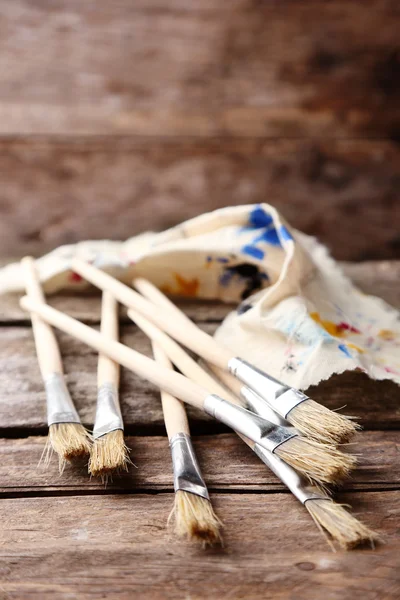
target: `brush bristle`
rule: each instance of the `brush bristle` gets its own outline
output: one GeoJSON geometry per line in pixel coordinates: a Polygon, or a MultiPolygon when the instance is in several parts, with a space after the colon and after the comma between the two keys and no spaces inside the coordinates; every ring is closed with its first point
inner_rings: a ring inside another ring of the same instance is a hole
{"type": "Polygon", "coordinates": [[[347,511],[345,505],[338,504],[329,499],[317,499],[308,501],[304,504],[311,516],[319,528],[325,535],[333,550],[334,548],[332,541],[337,543],[343,549],[348,550],[365,544],[369,544],[373,547],[375,542],[379,540],[379,536],[359,521],[347,511]]]}
{"type": "Polygon", "coordinates": [[[175,521],[175,529],[178,536],[182,537],[186,537],[190,540],[200,542],[203,546],[221,544],[222,540],[221,531],[222,523],[216,515],[209,500],[194,494],[179,490],[175,494],[174,506],[169,517],[168,522],[174,517],[175,521]]]}
{"type": "Polygon", "coordinates": [[[289,412],[287,418],[290,423],[304,435],[321,442],[337,444],[348,442],[361,427],[348,417],[333,411],[318,403],[310,399],[301,403],[289,412]]]}
{"type": "Polygon", "coordinates": [[[49,429],[49,433],[44,451],[40,462],[43,462],[46,467],[49,464],[53,450],[58,455],[59,461],[59,469],[61,474],[64,470],[66,462],[90,454],[91,446],[91,437],[87,430],[79,423],[60,423],[50,425],[49,429]]]}
{"type": "Polygon", "coordinates": [[[129,454],[129,450],[125,443],[123,431],[119,429],[106,434],[95,440],[92,446],[89,464],[89,474],[96,476],[100,476],[104,480],[114,472],[128,471],[128,464],[130,463],[129,454]]]}
{"type": "Polygon", "coordinates": [[[332,484],[337,484],[347,477],[356,464],[356,457],[344,453],[335,447],[331,445],[321,443],[314,440],[304,438],[300,436],[296,436],[281,444],[275,451],[279,457],[308,478],[321,485],[332,484]]]}

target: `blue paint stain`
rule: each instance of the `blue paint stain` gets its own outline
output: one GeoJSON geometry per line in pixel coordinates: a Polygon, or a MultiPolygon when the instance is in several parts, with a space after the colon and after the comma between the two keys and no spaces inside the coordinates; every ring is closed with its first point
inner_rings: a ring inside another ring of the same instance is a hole
{"type": "Polygon", "coordinates": [[[293,238],[291,234],[288,230],[283,224],[280,228],[280,235],[282,239],[282,240],[286,241],[293,240],[293,238]]]}
{"type": "Polygon", "coordinates": [[[252,210],[249,216],[249,226],[253,228],[261,228],[270,226],[273,222],[272,216],[265,212],[265,210],[259,206],[252,210]]]}
{"type": "Polygon", "coordinates": [[[253,243],[264,242],[265,242],[271,245],[276,246],[281,246],[281,242],[279,238],[278,234],[275,228],[273,226],[272,228],[265,230],[261,235],[257,236],[253,243]]]}
{"type": "Polygon", "coordinates": [[[224,263],[225,264],[229,262],[229,259],[227,258],[222,257],[218,257],[216,260],[221,263],[224,263]]]}
{"type": "Polygon", "coordinates": [[[264,252],[259,248],[253,245],[246,245],[242,247],[241,251],[246,254],[258,260],[262,260],[264,257],[264,252]]]}
{"type": "Polygon", "coordinates": [[[206,260],[209,264],[213,259],[212,256],[207,256],[206,260]]]}
{"type": "Polygon", "coordinates": [[[228,286],[233,276],[233,274],[229,271],[224,271],[221,275],[219,279],[219,283],[224,287],[228,286]]]}
{"type": "Polygon", "coordinates": [[[345,344],[341,344],[337,347],[349,358],[353,358],[346,345],[345,344]]]}

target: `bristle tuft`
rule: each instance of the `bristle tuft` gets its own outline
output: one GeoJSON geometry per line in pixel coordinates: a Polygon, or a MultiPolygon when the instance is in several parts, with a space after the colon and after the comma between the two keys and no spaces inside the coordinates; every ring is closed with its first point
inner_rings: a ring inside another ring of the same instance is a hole
{"type": "Polygon", "coordinates": [[[319,528],[325,535],[333,550],[334,546],[331,542],[336,542],[342,549],[349,550],[362,545],[368,544],[374,547],[374,543],[379,541],[379,536],[359,521],[347,511],[345,505],[339,504],[329,499],[314,499],[306,501],[305,505],[311,516],[319,528]]]}
{"type": "Polygon", "coordinates": [[[335,444],[347,443],[361,427],[349,417],[338,413],[329,409],[313,400],[309,399],[301,403],[290,411],[287,418],[292,425],[304,435],[320,442],[335,444]]]}
{"type": "Polygon", "coordinates": [[[128,471],[128,466],[131,462],[129,458],[129,450],[124,441],[124,434],[122,430],[118,429],[108,433],[101,437],[96,439],[92,446],[89,464],[89,474],[101,477],[103,481],[107,481],[108,477],[114,473],[118,473],[122,471],[128,471]]]}
{"type": "Polygon", "coordinates": [[[344,453],[332,445],[325,444],[309,439],[300,436],[296,436],[281,444],[275,451],[279,457],[308,478],[320,485],[333,484],[337,484],[347,477],[356,464],[356,457],[344,453]]]}
{"type": "Polygon", "coordinates": [[[58,455],[59,461],[59,470],[61,474],[65,467],[66,461],[70,461],[74,459],[88,455],[91,448],[91,437],[88,431],[79,423],[60,423],[50,425],[48,438],[39,464],[43,463],[46,468],[49,464],[53,451],[58,455]]]}
{"type": "Polygon", "coordinates": [[[169,517],[168,522],[174,517],[175,521],[175,529],[178,536],[182,537],[186,537],[191,540],[201,543],[204,547],[208,545],[212,546],[218,544],[222,544],[222,538],[220,530],[223,524],[216,515],[213,509],[210,501],[203,497],[180,490],[175,493],[174,507],[169,517]]]}

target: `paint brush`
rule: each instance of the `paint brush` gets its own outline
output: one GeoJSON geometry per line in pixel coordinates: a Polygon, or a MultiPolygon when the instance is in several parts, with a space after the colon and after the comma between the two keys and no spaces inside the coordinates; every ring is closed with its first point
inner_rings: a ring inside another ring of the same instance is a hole
{"type": "MultiPolygon", "coordinates": [[[[120,408],[118,391],[120,374],[120,365],[103,354],[99,354],[97,375],[98,385],[97,405],[93,436],[94,442],[92,446],[89,464],[89,473],[95,476],[100,476],[105,482],[113,472],[128,471],[129,452],[124,440],[124,427],[120,408]]],[[[102,296],[101,317],[101,333],[110,340],[118,340],[118,303],[110,293],[105,291],[102,296]]]]}
{"type": "Polygon", "coordinates": [[[90,264],[76,258],[72,260],[71,268],[89,282],[103,290],[110,290],[123,305],[136,310],[175,339],[207,361],[230,373],[268,402],[275,412],[288,421],[302,433],[320,442],[341,443],[350,439],[357,429],[357,425],[349,418],[332,411],[314,401],[300,391],[284,384],[239,357],[232,356],[229,350],[216,342],[212,337],[200,329],[182,313],[179,320],[175,309],[176,318],[172,318],[172,313],[159,306],[156,310],[153,304],[144,297],[148,295],[151,288],[157,289],[147,281],[135,280],[134,285],[140,290],[141,294],[90,264]]]}
{"type": "MultiPolygon", "coordinates": [[[[66,461],[89,454],[91,445],[91,437],[81,423],[79,416],[75,408],[65,383],[61,356],[56,337],[51,327],[36,314],[30,314],[38,361],[45,388],[47,408],[47,420],[49,428],[49,434],[42,457],[46,466],[50,461],[53,450],[58,455],[60,474],[64,469],[66,461]]],[[[46,301],[36,271],[34,258],[26,257],[21,261],[27,294],[32,301],[39,302],[46,301]]]]}
{"type": "MultiPolygon", "coordinates": [[[[345,549],[350,549],[368,543],[372,544],[379,538],[376,534],[350,514],[343,505],[334,502],[322,488],[316,485],[312,485],[291,466],[279,457],[278,452],[274,453],[261,447],[239,433],[238,435],[276,475],[282,482],[306,508],[334,551],[334,543],[345,549]]],[[[212,392],[219,395],[223,395],[233,402],[238,402],[239,398],[232,392],[228,391],[206,371],[174,341],[148,321],[134,311],[130,310],[130,315],[142,330],[161,348],[181,372],[212,392]]],[[[262,399],[258,399],[254,393],[249,390],[248,403],[258,408],[261,401],[261,409],[266,417],[277,424],[281,424],[281,419],[262,399]]]]}
{"type": "MultiPolygon", "coordinates": [[[[242,400],[241,405],[251,411],[256,413],[277,425],[287,427],[291,424],[272,409],[272,408],[267,402],[247,386],[243,384],[230,373],[219,367],[211,363],[206,363],[208,368],[214,373],[216,379],[222,382],[226,390],[231,391],[230,399],[235,398],[239,398],[242,400]]],[[[172,317],[182,323],[182,327],[186,325],[191,326],[193,323],[173,302],[156,287],[148,281],[144,279],[137,279],[135,282],[137,289],[149,300],[162,309],[169,312],[172,317]]],[[[159,339],[172,351],[173,345],[171,338],[167,338],[166,333],[163,339],[158,332],[159,339]]],[[[135,321],[139,315],[131,309],[128,312],[128,316],[132,316],[135,321]]],[[[196,362],[189,357],[191,370],[195,369],[196,362]]],[[[174,350],[178,354],[181,361],[185,360],[182,354],[176,349],[177,343],[174,350]]],[[[210,385],[212,378],[208,379],[210,385]]],[[[153,334],[156,331],[154,325],[153,334]]],[[[200,376],[200,369],[197,374],[200,376]]]]}
{"type": "MultiPolygon", "coordinates": [[[[202,477],[191,439],[189,425],[185,409],[183,403],[167,392],[161,390],[161,399],[165,424],[170,445],[174,476],[174,486],[175,494],[174,505],[168,521],[173,517],[175,521],[175,529],[178,536],[199,542],[204,546],[222,543],[222,539],[220,531],[222,524],[214,512],[206,485],[202,477]]],[[[162,348],[154,341],[152,344],[154,357],[157,363],[165,368],[172,369],[172,364],[162,348]]]]}
{"type": "MultiPolygon", "coordinates": [[[[355,465],[355,458],[349,454],[345,454],[333,446],[302,437],[293,427],[285,427],[275,421],[273,411],[267,406],[269,413],[261,416],[275,428],[276,445],[270,449],[286,462],[301,472],[304,476],[321,484],[338,483],[347,476],[355,465]],[[287,436],[288,431],[292,436],[287,436]]],[[[171,338],[133,309],[128,309],[128,315],[154,343],[159,344],[182,373],[200,384],[204,387],[221,397],[227,398],[231,402],[240,405],[240,403],[234,395],[230,394],[221,386],[217,387],[215,380],[211,375],[206,376],[206,372],[171,338]]]]}
{"type": "Polygon", "coordinates": [[[295,461],[297,468],[304,467],[304,472],[311,478],[323,483],[337,483],[346,475],[354,463],[354,458],[345,455],[332,446],[326,446],[313,441],[313,452],[318,450],[318,462],[314,460],[310,448],[305,456],[301,454],[304,450],[303,439],[293,428],[279,427],[255,414],[214,394],[182,375],[159,365],[151,359],[116,341],[107,339],[100,333],[54,308],[25,296],[19,302],[23,309],[38,314],[43,320],[80,340],[151,382],[161,389],[182,400],[200,409],[268,450],[282,454],[286,461],[295,461]],[[286,443],[294,438],[290,446],[286,443]]]}
{"type": "MultiPolygon", "coordinates": [[[[224,372],[223,379],[226,385],[232,390],[238,391],[238,382],[243,384],[240,389],[240,395],[249,405],[252,390],[258,397],[257,406],[268,414],[267,406],[262,407],[261,400],[269,405],[281,418],[280,423],[284,425],[288,422],[308,437],[322,442],[338,444],[347,442],[360,427],[350,418],[336,413],[317,403],[295,388],[290,388],[242,359],[235,357],[228,358],[226,352],[222,360],[218,361],[198,353],[202,357],[209,362],[211,369],[221,377],[224,372]]],[[[135,279],[133,284],[140,293],[159,307],[164,311],[168,311],[180,325],[181,329],[190,330],[194,327],[204,340],[204,333],[168,298],[155,286],[143,278],[135,279]]],[[[208,336],[214,345],[218,344],[212,337],[208,336]]],[[[226,350],[220,345],[221,353],[226,350]]],[[[184,341],[183,344],[190,348],[184,341]]]]}

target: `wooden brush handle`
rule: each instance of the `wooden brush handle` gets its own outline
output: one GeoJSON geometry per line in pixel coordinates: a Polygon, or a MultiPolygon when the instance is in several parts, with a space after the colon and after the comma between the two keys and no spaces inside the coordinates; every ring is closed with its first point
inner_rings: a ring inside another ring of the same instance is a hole
{"type": "MultiPolygon", "coordinates": [[[[152,340],[153,352],[156,347],[165,362],[169,359],[177,366],[182,373],[200,385],[208,389],[212,393],[216,394],[236,404],[241,405],[238,396],[228,392],[182,348],[176,342],[170,338],[163,332],[136,312],[131,309],[128,312],[143,332],[152,340]]],[[[174,430],[171,434],[165,416],[164,405],[164,401],[162,396],[165,422],[169,439],[180,431],[174,430]]],[[[254,448],[254,442],[241,434],[237,434],[249,447],[254,448]]],[[[171,398],[177,402],[176,398],[171,398]]]]}
{"type": "Polygon", "coordinates": [[[162,349],[163,352],[182,373],[209,391],[233,402],[238,403],[238,399],[231,394],[208,373],[175,341],[139,313],[129,308],[128,315],[147,336],[152,340],[153,344],[162,349]]]}
{"type": "Polygon", "coordinates": [[[236,396],[240,398],[241,396],[241,388],[243,387],[243,383],[241,382],[228,372],[212,364],[207,365],[220,381],[222,381],[225,386],[236,396]]]}
{"type": "MultiPolygon", "coordinates": [[[[40,371],[43,379],[46,379],[48,375],[55,373],[63,374],[63,369],[61,356],[56,337],[51,327],[36,314],[31,313],[32,326],[40,371]]],[[[40,283],[35,265],[35,260],[31,257],[24,257],[21,262],[25,279],[25,285],[28,297],[33,301],[43,303],[45,302],[44,294],[40,283]]]]}
{"type": "MultiPolygon", "coordinates": [[[[168,437],[170,441],[177,433],[184,433],[190,435],[189,425],[184,404],[174,396],[163,390],[161,390],[161,397],[164,419],[168,437]]],[[[173,370],[172,364],[165,352],[156,342],[152,342],[153,353],[156,363],[168,369],[173,370]]]]}
{"type": "Polygon", "coordinates": [[[232,355],[228,350],[220,345],[210,336],[200,329],[191,321],[191,327],[182,327],[182,321],[172,317],[169,311],[159,308],[135,291],[104,272],[77,258],[72,261],[71,268],[89,282],[103,290],[108,290],[123,304],[138,311],[149,320],[184,345],[206,360],[225,370],[232,355]]]}
{"type": "Polygon", "coordinates": [[[154,285],[149,281],[143,278],[135,278],[132,283],[134,288],[136,288],[141,294],[155,305],[169,311],[176,319],[181,321],[183,325],[192,328],[192,327],[197,328],[194,322],[181,310],[164,294],[154,285]]]}
{"type": "MultiPolygon", "coordinates": [[[[108,291],[104,291],[102,296],[101,315],[101,332],[103,336],[110,340],[118,341],[119,326],[118,315],[118,303],[112,294],[108,291]]],[[[110,359],[107,355],[100,352],[98,362],[98,369],[97,376],[99,389],[105,383],[109,383],[114,384],[117,389],[119,385],[120,367],[118,363],[110,359]]]]}
{"type": "Polygon", "coordinates": [[[129,369],[135,372],[155,385],[184,401],[203,410],[204,401],[209,394],[209,392],[182,375],[160,366],[153,360],[116,341],[105,338],[101,333],[63,313],[45,304],[33,300],[26,296],[20,300],[20,304],[23,309],[37,314],[48,323],[80,340],[96,350],[129,369]]]}
{"type": "MultiPolygon", "coordinates": [[[[174,315],[176,319],[180,319],[182,323],[182,327],[189,327],[195,325],[173,302],[154,285],[149,281],[143,278],[137,278],[133,280],[133,286],[145,297],[154,304],[169,311],[171,315],[174,315]]],[[[240,398],[240,391],[243,384],[232,375],[225,370],[211,363],[209,367],[215,374],[234,395],[240,398]]],[[[167,343],[171,346],[171,339],[165,336],[163,342],[164,349],[172,360],[184,374],[198,382],[201,383],[193,374],[188,373],[175,361],[173,357],[168,351],[167,343]]],[[[178,348],[186,357],[191,363],[191,367],[196,371],[199,376],[203,373],[210,379],[216,383],[215,380],[178,346],[178,348]]],[[[156,333],[154,328],[152,334],[160,336],[160,332],[156,333]]],[[[207,383],[203,383],[204,387],[208,387],[207,383]]],[[[182,353],[179,357],[183,360],[182,353]]],[[[142,326],[138,324],[144,331],[142,326]]],[[[214,392],[221,394],[222,392],[214,392]]],[[[149,333],[145,331],[150,337],[149,333]]],[[[222,389],[222,386],[218,386],[222,389]]]]}

